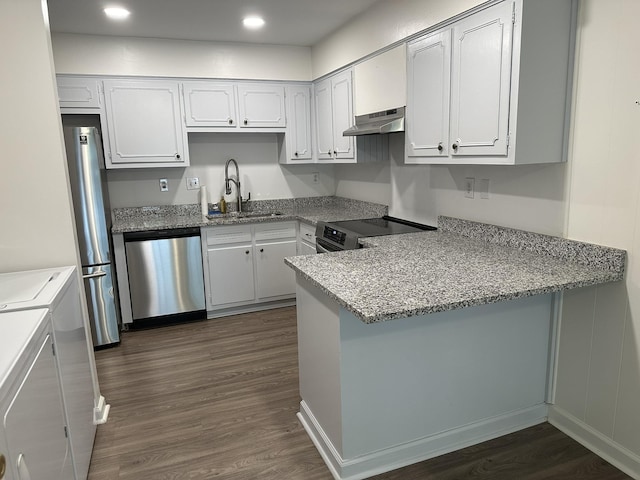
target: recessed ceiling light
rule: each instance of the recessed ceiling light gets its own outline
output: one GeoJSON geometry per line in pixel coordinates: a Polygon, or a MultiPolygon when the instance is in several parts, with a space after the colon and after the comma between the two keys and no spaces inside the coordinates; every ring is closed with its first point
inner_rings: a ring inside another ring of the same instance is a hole
{"type": "Polygon", "coordinates": [[[130,12],[124,8],[118,7],[109,7],[104,9],[105,14],[110,18],[116,20],[122,20],[127,18],[130,14],[130,12]]]}
{"type": "Polygon", "coordinates": [[[256,16],[248,16],[250,17],[245,17],[243,20],[243,24],[246,28],[253,29],[258,29],[264,26],[265,22],[263,18],[256,16]]]}

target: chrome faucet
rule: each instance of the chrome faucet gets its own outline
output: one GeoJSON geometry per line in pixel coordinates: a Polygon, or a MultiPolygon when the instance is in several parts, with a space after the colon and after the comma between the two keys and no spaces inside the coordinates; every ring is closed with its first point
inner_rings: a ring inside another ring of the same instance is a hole
{"type": "MultiPolygon", "coordinates": [[[[228,196],[232,193],[231,184],[232,182],[236,187],[236,194],[237,210],[239,213],[242,212],[242,200],[240,183],[239,170],[237,162],[233,159],[229,159],[225,165],[225,192],[228,196]],[[228,169],[231,162],[235,165],[236,175],[236,179],[230,178],[229,177],[228,169]]],[[[250,192],[248,197],[245,202],[248,202],[250,199],[250,192]]]]}

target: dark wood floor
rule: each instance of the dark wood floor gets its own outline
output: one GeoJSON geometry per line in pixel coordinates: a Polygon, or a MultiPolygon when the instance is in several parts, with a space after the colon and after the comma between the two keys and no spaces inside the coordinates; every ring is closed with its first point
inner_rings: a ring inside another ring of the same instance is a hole
{"type": "MultiPolygon", "coordinates": [[[[246,480],[260,479],[331,480],[332,476],[296,418],[299,403],[295,311],[294,307],[150,330],[123,333],[120,347],[96,352],[101,391],[111,406],[109,421],[98,429],[89,476],[90,480],[134,479],[145,480],[213,479],[246,480]]],[[[514,434],[375,477],[379,480],[448,479],[584,479],[613,480],[629,478],[547,423],[514,434]]]]}

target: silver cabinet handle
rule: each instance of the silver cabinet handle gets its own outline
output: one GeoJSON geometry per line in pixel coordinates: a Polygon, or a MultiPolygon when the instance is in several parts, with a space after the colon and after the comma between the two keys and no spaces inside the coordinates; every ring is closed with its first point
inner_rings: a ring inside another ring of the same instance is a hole
{"type": "Polygon", "coordinates": [[[16,465],[18,473],[19,480],[32,480],[26,463],[26,459],[24,453],[20,453],[17,460],[16,465]]]}
{"type": "Polygon", "coordinates": [[[81,277],[84,279],[88,279],[102,277],[107,275],[107,272],[101,271],[103,272],[98,272],[90,274],[84,275],[81,277]]]}

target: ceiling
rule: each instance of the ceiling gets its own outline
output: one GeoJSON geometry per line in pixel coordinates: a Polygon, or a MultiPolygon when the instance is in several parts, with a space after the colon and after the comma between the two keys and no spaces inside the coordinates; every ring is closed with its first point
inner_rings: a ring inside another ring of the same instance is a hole
{"type": "Polygon", "coordinates": [[[50,23],[53,32],[211,41],[261,43],[310,47],[380,0],[114,0],[48,0],[50,23]],[[126,21],[117,22],[107,19],[102,10],[108,6],[123,6],[132,12],[126,21]],[[267,23],[260,31],[245,30],[242,26],[242,18],[248,14],[261,15],[267,23]]]}

